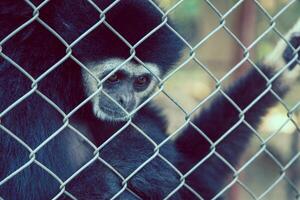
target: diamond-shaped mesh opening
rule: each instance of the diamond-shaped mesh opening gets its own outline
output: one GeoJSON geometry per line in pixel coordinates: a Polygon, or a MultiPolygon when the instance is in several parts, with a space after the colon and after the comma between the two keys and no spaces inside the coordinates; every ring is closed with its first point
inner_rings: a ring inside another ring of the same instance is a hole
{"type": "Polygon", "coordinates": [[[14,80],[7,80],[1,79],[1,88],[2,88],[0,92],[1,96],[7,97],[5,101],[2,102],[0,108],[0,112],[2,112],[15,102],[30,92],[32,88],[31,87],[32,83],[30,79],[26,77],[23,73],[7,61],[4,61],[6,60],[0,58],[0,62],[3,63],[2,68],[2,73],[16,77],[16,79],[14,80]],[[19,85],[17,84],[21,84],[25,87],[24,88],[14,87],[9,90],[4,88],[8,87],[11,85],[19,85]]]}
{"type": "Polygon", "coordinates": [[[150,142],[138,131],[133,128],[129,127],[125,129],[125,130],[115,137],[113,139],[110,143],[106,144],[104,148],[100,150],[100,156],[109,163],[113,165],[117,170],[121,172],[122,175],[127,176],[131,173],[138,167],[142,164],[154,154],[154,145],[150,142]],[[127,163],[133,163],[125,168],[119,163],[115,163],[115,160],[121,160],[127,163]],[[115,154],[116,148],[123,151],[128,151],[128,154],[124,155],[120,154],[115,154]],[[137,141],[136,143],[132,142],[130,146],[124,142],[126,140],[133,141],[137,141]],[[139,152],[144,152],[138,154],[141,156],[135,156],[139,152]],[[138,141],[143,141],[142,144],[138,141]]]}
{"type": "Polygon", "coordinates": [[[241,1],[237,0],[232,1],[228,2],[222,2],[215,0],[210,0],[212,1],[207,1],[207,5],[208,3],[209,5],[214,7],[214,10],[219,11],[222,15],[223,13],[223,15],[231,10],[235,10],[239,9],[240,6],[244,4],[241,4],[241,1]]]}
{"type": "Polygon", "coordinates": [[[20,66],[26,71],[30,71],[32,73],[28,73],[33,77],[36,78],[41,75],[49,69],[60,60],[64,57],[65,53],[64,47],[62,43],[50,32],[44,27],[38,23],[39,22],[34,21],[23,29],[18,32],[10,39],[4,43],[3,47],[3,53],[15,62],[20,66]],[[31,33],[33,32],[38,33],[38,36],[32,36],[31,33]],[[26,53],[28,57],[22,55],[26,53]],[[31,41],[35,44],[37,45],[32,45],[31,41]],[[49,40],[45,40],[46,37],[49,40]],[[32,59],[28,59],[29,56],[32,59]]]}
{"type": "Polygon", "coordinates": [[[26,166],[21,172],[17,174],[5,183],[0,190],[1,193],[7,192],[15,194],[14,197],[19,198],[34,198],[38,199],[43,197],[43,193],[48,192],[48,188],[51,187],[56,188],[57,192],[53,192],[49,195],[54,198],[58,193],[59,195],[60,188],[59,190],[60,185],[59,181],[48,172],[44,169],[43,169],[35,163],[31,162],[29,166],[26,166]],[[19,180],[19,177],[23,177],[22,178],[27,180],[31,187],[35,192],[30,193],[30,194],[23,188],[16,187],[15,182],[19,180]],[[8,191],[3,191],[3,187],[8,189],[8,191]],[[36,180],[37,175],[39,178],[39,180],[36,180]]]}
{"type": "Polygon", "coordinates": [[[21,139],[28,145],[32,148],[36,148],[41,142],[45,140],[53,133],[63,125],[63,119],[59,112],[54,108],[46,101],[36,94],[32,94],[23,101],[17,105],[11,110],[2,117],[1,125],[12,131],[15,135],[21,139]],[[30,131],[26,131],[28,127],[32,126],[31,121],[34,120],[38,123],[40,123],[40,127],[35,129],[29,129],[30,131]],[[44,140],[38,141],[34,139],[31,135],[39,134],[44,140]],[[50,117],[45,124],[40,121],[46,117],[50,117]],[[33,105],[38,105],[42,105],[43,110],[37,108],[33,105]],[[23,127],[20,129],[17,127],[23,127]],[[18,123],[18,126],[15,125],[18,123]]]}
{"type": "Polygon", "coordinates": [[[241,179],[241,182],[248,187],[250,191],[257,196],[259,196],[263,193],[275,182],[280,178],[280,168],[273,159],[268,156],[265,152],[261,152],[259,156],[255,158],[256,159],[244,169],[240,175],[241,179]],[[253,184],[248,184],[250,183],[254,183],[257,181],[263,181],[263,183],[264,187],[258,187],[257,185],[253,184]],[[256,176],[251,176],[252,172],[253,173],[259,174],[256,176]],[[256,166],[261,166],[260,168],[254,167],[256,166]],[[251,182],[250,179],[255,179],[251,182]],[[266,178],[261,178],[264,177],[266,178]]]}
{"type": "MultiPolygon", "coordinates": [[[[110,182],[114,182],[114,186],[107,188],[111,191],[104,193],[103,192],[100,196],[96,196],[105,199],[109,199],[113,197],[120,192],[120,189],[122,191],[123,186],[122,182],[122,178],[118,174],[111,170],[110,166],[105,163],[101,162],[100,160],[96,160],[74,177],[67,183],[66,187],[72,196],[73,197],[83,199],[90,197],[90,194],[97,194],[97,188],[88,186],[96,182],[100,185],[102,184],[105,185],[105,183],[110,182]],[[84,184],[87,186],[83,191],[83,188],[78,185],[79,182],[84,184]],[[95,171],[100,172],[102,172],[94,176],[90,176],[89,174],[95,172],[95,171]]],[[[133,196],[130,193],[126,195],[133,196]]],[[[70,195],[66,195],[64,196],[68,196],[70,195]]],[[[127,193],[129,192],[124,191],[127,193]]]]}
{"type": "Polygon", "coordinates": [[[16,23],[8,23],[1,22],[1,29],[0,40],[2,40],[9,34],[17,29],[30,19],[32,16],[32,10],[29,5],[25,2],[21,2],[21,3],[15,6],[10,6],[5,2],[1,2],[0,7],[1,12],[0,10],[1,15],[6,17],[11,16],[16,17],[15,22],[16,23]],[[18,17],[18,16],[21,12],[23,16],[24,17],[18,17]],[[15,9],[19,10],[18,11],[18,13],[15,13],[15,9]],[[5,23],[5,27],[4,25],[5,23]]]}
{"type": "Polygon", "coordinates": [[[63,112],[68,113],[77,107],[82,102],[88,98],[83,96],[84,88],[76,85],[79,82],[84,80],[80,72],[85,70],[70,58],[65,60],[55,69],[45,77],[38,83],[38,90],[47,98],[60,108],[63,112]],[[68,99],[74,103],[68,105],[62,104],[61,98],[68,99]],[[62,76],[62,74],[66,74],[66,76],[62,76]]]}

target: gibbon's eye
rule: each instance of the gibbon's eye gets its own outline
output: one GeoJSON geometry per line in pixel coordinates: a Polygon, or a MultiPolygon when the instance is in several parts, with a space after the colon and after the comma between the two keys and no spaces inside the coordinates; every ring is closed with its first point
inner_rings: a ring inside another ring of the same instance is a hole
{"type": "Polygon", "coordinates": [[[138,76],[135,80],[134,84],[136,85],[134,86],[140,87],[144,87],[148,85],[149,81],[149,77],[144,75],[142,76],[138,76]]]}
{"type": "Polygon", "coordinates": [[[116,83],[120,81],[120,76],[116,73],[112,75],[106,80],[110,83],[116,83]]]}

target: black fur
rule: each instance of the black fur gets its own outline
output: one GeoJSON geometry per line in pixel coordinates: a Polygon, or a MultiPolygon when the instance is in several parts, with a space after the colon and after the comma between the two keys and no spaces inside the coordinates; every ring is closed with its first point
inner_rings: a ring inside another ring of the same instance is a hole
{"type": "MultiPolygon", "coordinates": [[[[294,60],[295,58],[295,61],[290,64],[290,69],[292,69],[296,66],[297,62],[300,62],[299,55],[300,53],[294,52],[294,51],[289,45],[289,47],[285,49],[283,56],[284,60],[288,63],[288,62],[294,60]],[[299,57],[296,57],[297,56],[299,57]]],[[[299,47],[300,45],[300,33],[298,32],[299,33],[294,33],[290,41],[289,41],[291,46],[297,51],[297,47],[299,47]]],[[[298,50],[299,52],[299,49],[298,50]]]]}
{"type": "MultiPolygon", "coordinates": [[[[78,137],[70,125],[74,126],[83,133],[89,132],[93,135],[87,135],[98,147],[126,124],[105,122],[95,118],[89,103],[80,109],[66,121],[60,113],[35,91],[15,107],[7,112],[1,119],[0,134],[0,181],[27,163],[33,162],[0,186],[0,196],[5,199],[28,199],[32,200],[51,199],[61,191],[59,182],[50,174],[39,166],[43,164],[60,178],[65,181],[82,166],[93,158],[95,149],[82,140],[71,152],[67,150],[74,141],[78,141],[78,137]],[[29,146],[26,147],[8,134],[7,128],[29,146]],[[55,133],[56,137],[40,148],[41,143],[55,133]],[[84,162],[79,164],[75,161],[82,155],[84,162]],[[39,149],[32,156],[29,149],[39,149]]],[[[184,174],[195,164],[212,151],[216,151],[235,167],[251,136],[251,130],[242,122],[214,149],[193,127],[188,126],[176,141],[170,141],[159,149],[159,155],[154,151],[155,147],[144,135],[131,125],[127,127],[115,138],[102,148],[99,153],[100,158],[112,166],[125,178],[147,160],[147,165],[128,180],[127,190],[122,192],[118,199],[137,199],[137,195],[143,199],[163,199],[180,184],[180,177],[160,156],[164,156],[184,174]]],[[[66,55],[66,46],[38,22],[34,21],[2,45],[3,52],[28,72],[33,78],[37,78],[66,55]]],[[[99,14],[88,2],[81,0],[52,0],[39,10],[39,17],[60,35],[69,44],[100,20],[99,14]]],[[[106,13],[106,21],[113,27],[132,45],[162,22],[162,15],[147,0],[128,0],[122,1],[106,13]]],[[[85,99],[81,77],[81,67],[68,57],[64,62],[37,83],[37,91],[41,92],[67,114],[85,99]]],[[[79,199],[109,199],[126,186],[122,185],[122,179],[99,160],[95,161],[66,184],[66,190],[79,199]]],[[[95,61],[111,57],[126,58],[130,56],[130,49],[102,23],[72,48],[72,54],[83,63],[95,61]]],[[[142,61],[156,63],[166,74],[179,57],[183,44],[168,27],[164,26],[136,48],[136,54],[142,61]]],[[[220,95],[202,114],[193,121],[213,142],[217,140],[240,119],[239,113],[230,102],[220,95]]],[[[220,191],[231,171],[222,161],[213,154],[186,179],[187,183],[206,199],[210,199],[220,191]]],[[[0,113],[17,100],[30,92],[36,86],[11,63],[0,57],[0,113]]],[[[32,17],[33,9],[23,1],[1,0],[0,5],[0,41],[14,30],[32,17]]],[[[256,70],[252,70],[235,85],[225,92],[243,110],[266,89],[266,81],[256,70]]],[[[133,122],[158,144],[166,138],[166,120],[155,106],[147,105],[135,115],[133,122]]],[[[277,102],[269,91],[244,115],[246,121],[255,129],[260,122],[260,116],[264,115],[268,109],[277,102]]],[[[171,199],[196,199],[195,195],[183,186],[171,199]]],[[[287,88],[278,87],[279,83],[274,83],[273,88],[282,97],[286,92],[287,88]]],[[[109,0],[95,1],[102,10],[114,1],[109,0]]],[[[269,71],[262,64],[261,69],[269,78],[273,72],[269,71]]],[[[60,198],[69,198],[64,193],[60,198]]],[[[41,2],[35,0],[35,6],[41,2]]]]}

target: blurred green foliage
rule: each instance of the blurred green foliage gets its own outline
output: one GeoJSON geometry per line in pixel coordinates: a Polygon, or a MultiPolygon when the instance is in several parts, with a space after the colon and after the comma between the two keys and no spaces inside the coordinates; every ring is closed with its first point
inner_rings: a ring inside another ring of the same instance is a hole
{"type": "MultiPolygon", "coordinates": [[[[206,1],[202,0],[183,0],[169,15],[173,20],[177,28],[176,30],[188,41],[199,40],[199,34],[201,38],[201,27],[208,23],[212,24],[214,20],[218,19],[216,14],[216,18],[207,17],[207,13],[214,12],[208,5],[206,1]]],[[[285,33],[295,22],[300,15],[300,2],[298,1],[289,6],[284,12],[282,12],[276,20],[276,26],[280,32],[285,33]]],[[[255,46],[255,58],[260,59],[271,51],[275,43],[278,39],[278,36],[272,31],[255,46]]],[[[274,16],[291,1],[285,0],[260,0],[259,2],[268,13],[270,16],[274,16]]],[[[270,24],[270,21],[266,15],[256,6],[256,12],[252,14],[256,15],[256,24],[255,26],[256,38],[269,28],[270,24]]],[[[239,0],[226,0],[222,1],[218,0],[210,0],[211,3],[223,14],[235,5],[239,0]]],[[[166,10],[171,9],[180,0],[159,0],[159,4],[166,10]]],[[[238,18],[239,10],[241,6],[240,4],[228,17],[238,18]]],[[[235,23],[228,26],[230,27],[236,27],[235,23]]],[[[231,23],[236,22],[233,19],[231,23]]],[[[228,19],[226,24],[228,25],[228,19]]]]}

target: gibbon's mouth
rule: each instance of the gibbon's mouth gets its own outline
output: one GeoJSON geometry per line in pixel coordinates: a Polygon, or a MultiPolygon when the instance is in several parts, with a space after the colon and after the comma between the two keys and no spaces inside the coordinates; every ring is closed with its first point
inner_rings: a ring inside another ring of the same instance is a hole
{"type": "Polygon", "coordinates": [[[100,118],[104,120],[113,121],[126,121],[130,118],[129,117],[121,108],[116,107],[116,109],[113,109],[102,106],[99,106],[99,109],[96,114],[98,118],[100,118]]]}

